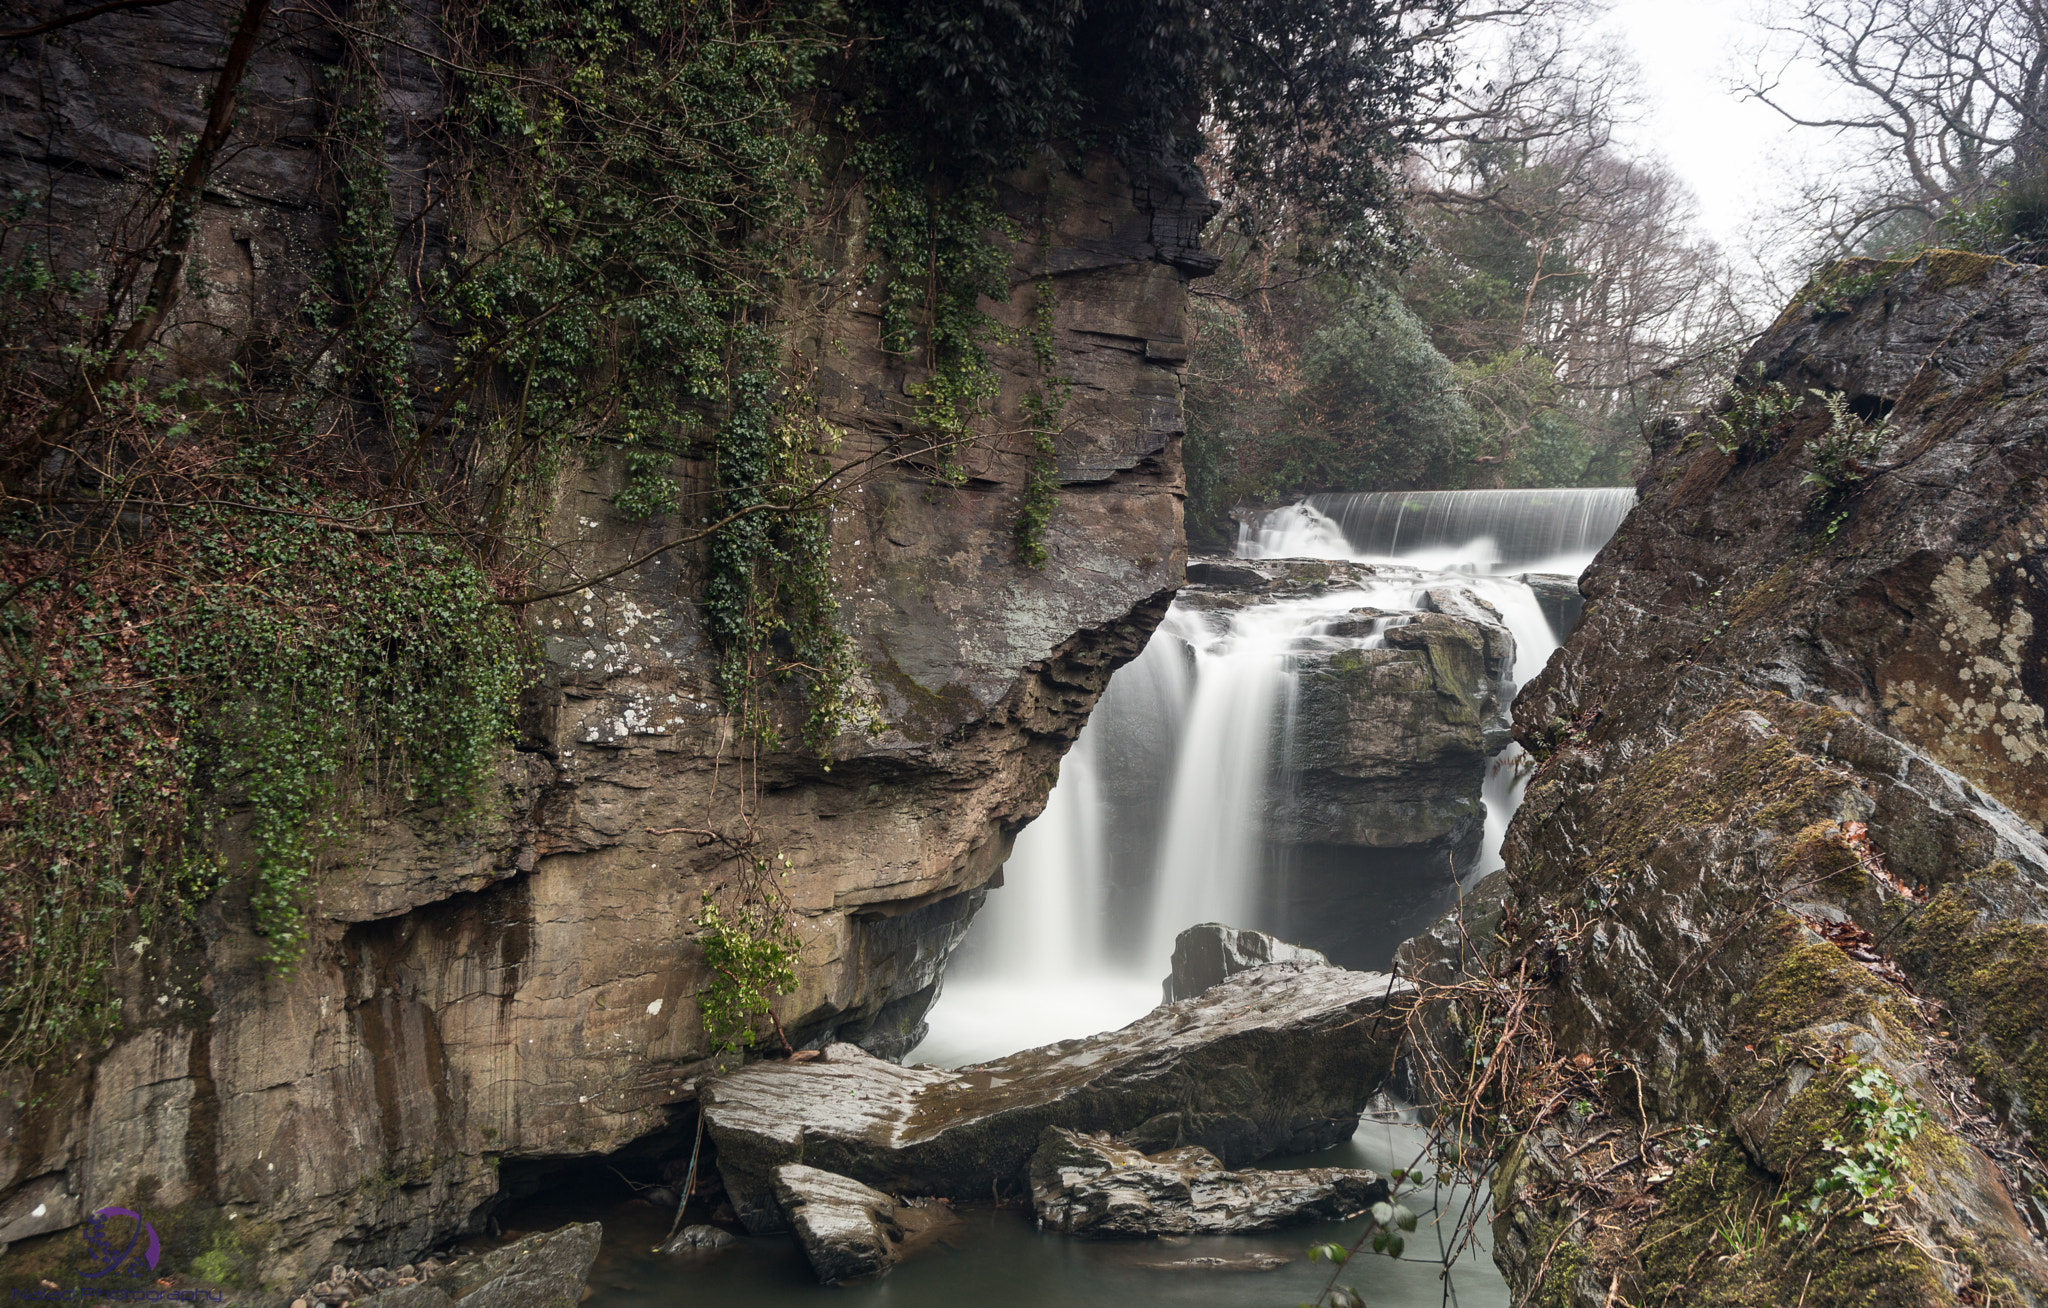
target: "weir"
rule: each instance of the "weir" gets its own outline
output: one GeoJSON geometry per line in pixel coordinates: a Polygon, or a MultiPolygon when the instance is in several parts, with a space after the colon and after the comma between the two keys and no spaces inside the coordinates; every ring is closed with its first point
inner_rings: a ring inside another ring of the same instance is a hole
{"type": "Polygon", "coordinates": [[[1025,829],[929,1014],[931,1032],[910,1059],[951,1065],[1122,1025],[1157,1005],[1176,934],[1197,922],[1216,921],[1270,931],[1355,967],[1385,968],[1393,947],[1448,907],[1460,889],[1500,866],[1500,846],[1521,791],[1520,748],[1508,743],[1487,762],[1478,837],[1455,848],[1365,850],[1283,842],[1272,828],[1293,806],[1300,718],[1301,668],[1319,654],[1381,648],[1390,618],[1360,633],[1356,610],[1415,611],[1430,588],[1452,583],[1492,606],[1515,637],[1516,655],[1499,703],[1540,670],[1562,638],[1526,578],[1548,574],[1556,587],[1581,572],[1627,514],[1635,493],[1624,489],[1325,494],[1241,522],[1239,558],[1344,560],[1376,565],[1367,580],[1302,596],[1220,606],[1190,592],[1178,599],[1140,657],[1117,673],[1063,766],[1042,816],[1025,829]]]}

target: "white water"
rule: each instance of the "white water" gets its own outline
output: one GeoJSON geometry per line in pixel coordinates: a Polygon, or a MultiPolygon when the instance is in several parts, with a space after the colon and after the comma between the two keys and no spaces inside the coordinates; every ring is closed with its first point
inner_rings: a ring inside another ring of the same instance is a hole
{"type": "MultiPolygon", "coordinates": [[[[1323,558],[1391,565],[1360,587],[1233,610],[1176,603],[1139,659],[1118,672],[1065,762],[1044,814],[1025,829],[928,1019],[932,1030],[913,1058],[952,1065],[1120,1026],[1154,1007],[1177,933],[1203,920],[1259,927],[1255,906],[1266,860],[1261,815],[1291,736],[1295,684],[1289,656],[1307,647],[1378,646],[1380,636],[1331,637],[1326,629],[1358,608],[1415,610],[1431,585],[1459,585],[1495,606],[1517,641],[1509,694],[1541,670],[1558,641],[1529,587],[1509,571],[1580,572],[1626,514],[1633,492],[1622,490],[1329,496],[1270,512],[1240,532],[1239,554],[1251,558],[1323,558]]],[[[1460,871],[1464,886],[1502,865],[1499,849],[1524,781],[1520,748],[1511,745],[1491,762],[1482,790],[1486,813],[1478,858],[1460,871]]],[[[1391,922],[1416,905],[1374,906],[1391,922]]]]}

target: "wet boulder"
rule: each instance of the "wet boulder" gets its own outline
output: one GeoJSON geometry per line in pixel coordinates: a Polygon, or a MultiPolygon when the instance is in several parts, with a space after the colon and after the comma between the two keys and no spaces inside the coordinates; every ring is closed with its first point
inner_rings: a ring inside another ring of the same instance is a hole
{"type": "Polygon", "coordinates": [[[1412,987],[1390,975],[1283,962],[1233,976],[1196,998],[1166,1005],[1118,1031],[1053,1044],[959,1070],[894,1065],[849,1045],[829,1045],[820,1058],[805,1062],[763,1061],[705,1081],[700,1101],[723,1181],[739,1218],[755,1233],[787,1229],[773,1183],[775,1169],[794,1162],[824,1169],[890,1193],[980,1199],[1022,1192],[1029,1161],[1046,1126],[1115,1132],[1146,1151],[1198,1144],[1235,1168],[1274,1152],[1319,1149],[1351,1137],[1365,1103],[1391,1072],[1401,1022],[1375,1019],[1405,1003],[1412,987]]]}
{"type": "Polygon", "coordinates": [[[1390,849],[1432,846],[1464,852],[1476,846],[1483,818],[1481,791],[1488,758],[1507,743],[1507,698],[1502,692],[1515,658],[1514,637],[1485,602],[1459,587],[1435,587],[1426,592],[1439,610],[1390,620],[1378,647],[1311,650],[1296,654],[1299,698],[1289,748],[1292,784],[1274,789],[1265,829],[1281,843],[1390,849]]]}
{"type": "Polygon", "coordinates": [[[1525,573],[1520,578],[1528,586],[1549,623],[1560,644],[1570,635],[1585,607],[1585,600],[1579,589],[1577,577],[1550,573],[1525,573]]]}
{"type": "Polygon", "coordinates": [[[1290,944],[1264,932],[1235,928],[1216,923],[1205,923],[1183,930],[1176,939],[1171,972],[1163,984],[1165,1003],[1198,996],[1229,977],[1245,971],[1279,962],[1329,966],[1329,958],[1317,951],[1290,944]]]}
{"type": "Polygon", "coordinates": [[[431,1279],[402,1285],[350,1300],[358,1308],[574,1308],[583,1299],[590,1270],[599,1252],[604,1229],[597,1222],[574,1224],[523,1239],[475,1257],[461,1260],[431,1279]]]}
{"type": "Polygon", "coordinates": [[[658,1249],[661,1254],[673,1256],[716,1252],[736,1244],[736,1237],[713,1225],[697,1224],[684,1227],[658,1249]]]}
{"type": "Polygon", "coordinates": [[[1310,1222],[1343,1220],[1388,1197],[1387,1182],[1365,1169],[1229,1170],[1210,1151],[1192,1145],[1148,1155],[1116,1142],[1106,1134],[1086,1135],[1055,1127],[1046,1129],[1028,1172],[1034,1208],[1044,1227],[1073,1236],[1108,1239],[1251,1233],[1310,1222]]]}
{"type": "Polygon", "coordinates": [[[772,1177],[775,1197],[821,1283],[839,1284],[879,1275],[953,1219],[949,1211],[937,1203],[900,1203],[890,1196],[843,1176],[799,1164],[779,1166],[772,1177]]]}

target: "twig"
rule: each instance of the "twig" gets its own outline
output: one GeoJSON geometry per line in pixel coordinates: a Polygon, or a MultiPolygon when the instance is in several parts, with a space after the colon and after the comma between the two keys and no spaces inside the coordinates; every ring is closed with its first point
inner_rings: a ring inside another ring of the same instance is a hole
{"type": "Polygon", "coordinates": [[[696,1124],[696,1128],[691,1160],[682,1193],[679,1198],[677,1211],[670,1230],[662,1243],[663,1247],[672,1239],[680,1225],[687,1205],[694,1189],[694,1180],[697,1170],[704,1130],[704,1112],[700,1101],[696,1124]]]}

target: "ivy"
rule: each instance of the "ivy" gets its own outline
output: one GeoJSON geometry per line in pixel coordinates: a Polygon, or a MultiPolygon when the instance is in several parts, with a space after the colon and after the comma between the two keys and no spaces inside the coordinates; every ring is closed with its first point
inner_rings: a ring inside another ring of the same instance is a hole
{"type": "Polygon", "coordinates": [[[1851,1063],[1844,1089],[1847,1098],[1845,1131],[1827,1136],[1820,1146],[1832,1162],[1815,1180],[1805,1199],[1796,1202],[1782,1195],[1778,1203],[1790,1209],[1779,1217],[1781,1230],[1804,1235],[1836,1212],[1856,1214],[1865,1225],[1881,1226],[1885,1212],[1899,1204],[1905,1186],[1906,1148],[1933,1119],[1899,1082],[1881,1069],[1851,1063]]]}
{"type": "Polygon", "coordinates": [[[967,480],[961,457],[999,392],[1000,381],[987,347],[1012,340],[1007,328],[979,306],[983,298],[1000,304],[1009,300],[1010,243],[1018,236],[1015,226],[997,206],[992,177],[952,181],[924,166],[919,148],[902,136],[886,136],[859,141],[852,156],[869,210],[868,243],[877,257],[869,276],[881,285],[883,350],[902,364],[920,364],[925,375],[905,388],[916,404],[914,422],[929,442],[934,479],[954,487],[967,480]]]}
{"type": "Polygon", "coordinates": [[[1059,485],[1057,440],[1062,416],[1071,394],[1071,383],[1051,375],[1057,359],[1052,333],[1058,301],[1050,277],[1039,279],[1030,340],[1035,361],[1045,380],[1024,399],[1023,406],[1032,447],[1025,488],[1015,527],[1019,560],[1029,567],[1042,568],[1049,559],[1043,536],[1056,506],[1059,485]]]}
{"type": "MultiPolygon", "coordinates": [[[[67,1040],[101,1034],[120,1014],[104,983],[125,952],[170,958],[200,904],[228,879],[232,812],[246,811],[251,919],[272,965],[289,968],[303,951],[311,874],[373,792],[399,805],[464,805],[478,795],[510,730],[512,704],[529,671],[510,621],[483,572],[454,544],[427,536],[364,536],[326,523],[365,508],[298,482],[245,486],[240,507],[190,507],[163,513],[150,541],[77,580],[31,575],[10,586],[0,626],[0,864],[7,885],[0,930],[0,1062],[44,1056],[67,1040]]],[[[35,548],[33,520],[15,518],[3,536],[16,567],[49,559],[35,548]]]]}

